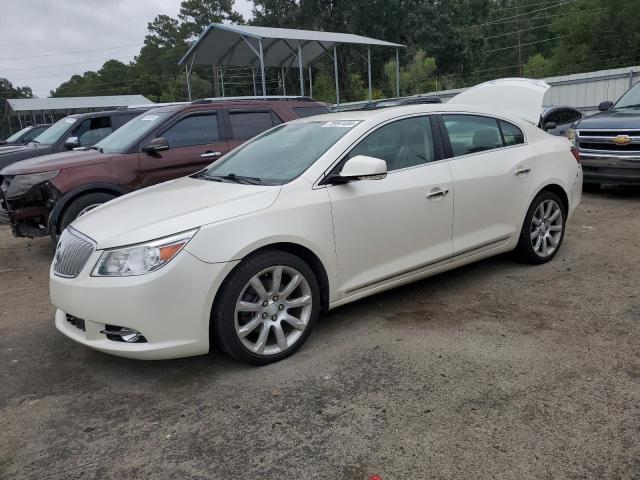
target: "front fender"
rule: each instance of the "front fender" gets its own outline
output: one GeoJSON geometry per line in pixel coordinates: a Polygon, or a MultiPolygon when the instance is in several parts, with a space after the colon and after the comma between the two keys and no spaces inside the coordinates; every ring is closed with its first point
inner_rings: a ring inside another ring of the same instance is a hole
{"type": "Polygon", "coordinates": [[[267,209],[251,214],[203,226],[185,249],[201,260],[210,263],[220,263],[240,260],[257,250],[277,243],[287,243],[301,246],[312,252],[321,262],[325,270],[329,284],[331,301],[337,286],[337,273],[331,207],[325,188],[313,190],[307,187],[305,192],[299,196],[289,195],[281,195],[274,205],[267,209]]]}

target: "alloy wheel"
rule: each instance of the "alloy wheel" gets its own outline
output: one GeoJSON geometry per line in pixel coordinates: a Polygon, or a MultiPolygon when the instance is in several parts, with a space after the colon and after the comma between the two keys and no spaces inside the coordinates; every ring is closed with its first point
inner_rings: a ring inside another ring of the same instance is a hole
{"type": "Polygon", "coordinates": [[[543,258],[553,255],[558,247],[562,237],[564,222],[562,210],[559,204],[554,199],[546,199],[538,206],[533,215],[530,227],[530,235],[531,243],[536,254],[543,258]]]}
{"type": "Polygon", "coordinates": [[[256,354],[264,356],[276,355],[293,346],[302,336],[309,323],[313,305],[311,289],[307,280],[301,272],[289,266],[279,265],[264,269],[252,277],[243,288],[236,302],[234,320],[236,334],[244,347],[256,354]]]}

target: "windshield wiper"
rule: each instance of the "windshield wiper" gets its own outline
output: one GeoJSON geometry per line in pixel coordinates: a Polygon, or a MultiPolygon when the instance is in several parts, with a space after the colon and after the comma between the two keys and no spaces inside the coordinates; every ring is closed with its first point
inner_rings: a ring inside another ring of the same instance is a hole
{"type": "Polygon", "coordinates": [[[259,185],[263,183],[261,178],[256,177],[252,177],[237,175],[235,173],[231,173],[226,175],[208,175],[204,172],[203,177],[209,180],[218,181],[226,181],[235,183],[246,184],[259,185]]]}
{"type": "Polygon", "coordinates": [[[636,108],[640,107],[640,104],[631,104],[629,105],[615,107],[614,105],[615,108],[636,108]]]}

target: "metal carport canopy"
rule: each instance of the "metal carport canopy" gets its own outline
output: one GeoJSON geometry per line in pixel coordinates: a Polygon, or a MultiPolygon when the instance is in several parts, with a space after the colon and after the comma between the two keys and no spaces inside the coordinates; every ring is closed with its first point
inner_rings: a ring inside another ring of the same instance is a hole
{"type": "Polygon", "coordinates": [[[398,60],[398,48],[405,47],[403,45],[352,34],[240,25],[210,24],[180,60],[178,65],[185,65],[188,76],[193,65],[243,66],[241,65],[260,66],[263,80],[263,95],[267,95],[264,79],[264,67],[299,67],[301,76],[301,90],[303,90],[302,69],[311,65],[333,49],[335,71],[337,75],[337,60],[336,47],[343,44],[363,45],[368,47],[369,87],[371,83],[370,64],[370,46],[376,46],[396,48],[396,60],[398,60]]]}

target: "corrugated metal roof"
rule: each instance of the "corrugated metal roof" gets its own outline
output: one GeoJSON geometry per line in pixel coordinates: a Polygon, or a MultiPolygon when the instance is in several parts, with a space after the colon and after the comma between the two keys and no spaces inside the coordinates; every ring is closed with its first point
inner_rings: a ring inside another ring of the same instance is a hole
{"type": "Polygon", "coordinates": [[[352,34],[254,26],[211,24],[191,47],[178,64],[193,63],[200,65],[244,65],[259,64],[258,54],[259,48],[258,41],[262,41],[265,66],[285,67],[298,65],[297,52],[299,41],[302,51],[303,66],[309,65],[325,53],[325,51],[338,44],[351,44],[392,47],[405,47],[403,45],[352,34]]]}
{"type": "Polygon", "coordinates": [[[75,97],[32,98],[26,99],[7,99],[8,106],[13,112],[67,110],[116,107],[134,105],[145,105],[154,103],[142,95],[117,95],[115,96],[75,97]]]}

